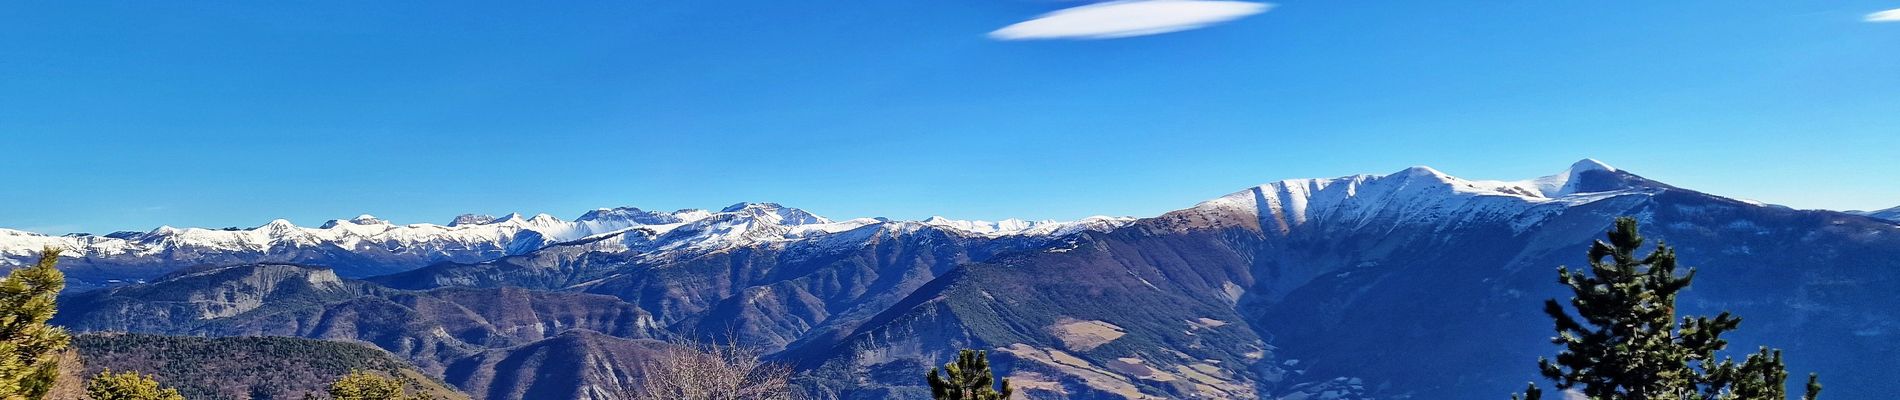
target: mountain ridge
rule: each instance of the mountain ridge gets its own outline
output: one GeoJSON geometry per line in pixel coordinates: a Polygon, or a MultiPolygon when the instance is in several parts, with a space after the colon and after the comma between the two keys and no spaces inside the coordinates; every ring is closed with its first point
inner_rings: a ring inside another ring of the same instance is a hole
{"type": "Polygon", "coordinates": [[[1847,211],[1847,213],[1866,216],[1896,222],[1900,222],[1900,206],[1890,208],[1871,211],[1847,211]]]}
{"type": "Polygon", "coordinates": [[[994,236],[926,223],[869,219],[818,222],[761,202],[662,228],[633,228],[479,262],[451,262],[329,286],[324,272],[257,264],[231,272],[187,271],[170,280],[74,296],[75,314],[56,319],[79,331],[120,329],[215,335],[274,334],[357,340],[376,344],[430,371],[454,370],[450,382],[497,400],[532,392],[602,400],[603,386],[632,375],[624,361],[661,336],[747,344],[799,367],[799,380],[815,390],[857,400],[926,394],[917,377],[963,348],[985,349],[1030,398],[1425,399],[1515,390],[1534,375],[1534,361],[1548,345],[1549,321],[1537,310],[1543,299],[1561,296],[1549,272],[1555,265],[1575,265],[1612,218],[1628,215],[1643,220],[1646,234],[1675,245],[1690,265],[1712,265],[1683,300],[1685,311],[1733,310],[1750,318],[1735,346],[1786,343],[1793,369],[1819,371],[1848,398],[1900,388],[1866,371],[1900,370],[1900,313],[1882,305],[1900,301],[1888,288],[1900,283],[1900,225],[1839,212],[1786,209],[1678,188],[1598,163],[1580,162],[1555,175],[1518,181],[1471,181],[1419,166],[1388,174],[1269,182],[1147,219],[1060,235],[994,236]],[[573,354],[597,372],[539,380],[533,369],[466,374],[546,354],[573,354]],[[227,310],[224,299],[282,299],[279,309],[227,310]],[[541,392],[555,381],[586,385],[588,390],[541,392]],[[148,315],[173,316],[167,325],[137,325],[148,315]]]}
{"type": "MultiPolygon", "coordinates": [[[[0,228],[0,268],[28,265],[41,249],[49,246],[66,250],[62,255],[75,289],[90,289],[151,279],[179,269],[208,265],[231,265],[251,263],[323,264],[346,276],[358,277],[399,272],[443,262],[475,262],[529,252],[555,244],[633,233],[644,234],[643,241],[670,241],[654,245],[666,251],[675,248],[710,249],[759,241],[793,239],[800,235],[896,221],[865,218],[836,222],[799,209],[768,203],[739,203],[717,211],[690,209],[658,213],[630,207],[592,209],[570,222],[543,213],[527,218],[518,213],[499,217],[461,215],[448,225],[422,224],[396,225],[367,214],[353,218],[330,220],[315,228],[302,227],[280,218],[251,229],[229,230],[162,226],[147,232],[52,236],[0,228]],[[683,226],[705,235],[679,234],[661,237],[683,226]]],[[[981,221],[931,220],[934,225],[975,235],[1001,236],[1065,234],[1084,229],[1103,229],[1127,222],[1133,218],[1093,217],[1076,221],[1047,221],[1001,226],[981,221]]]]}

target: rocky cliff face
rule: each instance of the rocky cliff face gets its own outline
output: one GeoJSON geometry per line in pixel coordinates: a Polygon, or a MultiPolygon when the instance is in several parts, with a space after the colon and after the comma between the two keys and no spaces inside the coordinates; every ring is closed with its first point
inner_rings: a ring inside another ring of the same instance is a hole
{"type": "Polygon", "coordinates": [[[1255,188],[1110,232],[1080,234],[1067,245],[966,266],[923,287],[834,346],[797,353],[828,356],[804,359],[820,382],[849,382],[848,377],[889,376],[893,386],[849,384],[863,399],[921,393],[913,381],[894,378],[917,375],[962,347],[990,349],[1034,396],[1049,398],[1459,398],[1510,391],[1535,377],[1534,360],[1551,352],[1549,322],[1539,311],[1542,299],[1563,296],[1552,282],[1556,265],[1583,265],[1585,247],[1619,215],[1639,216],[1651,236],[1676,246],[1687,264],[1703,267],[1696,285],[1683,300],[1686,312],[1734,311],[1747,318],[1733,348],[1773,345],[1789,350],[1791,368],[1835,378],[1843,396],[1870,395],[1890,388],[1879,377],[1900,366],[1891,356],[1900,346],[1893,334],[1897,296],[1887,289],[1900,274],[1900,230],[1890,223],[1838,213],[1767,207],[1671,187],[1617,170],[1574,169],[1563,191],[1518,191],[1494,182],[1466,182],[1417,168],[1386,176],[1286,182],[1255,188]]]}

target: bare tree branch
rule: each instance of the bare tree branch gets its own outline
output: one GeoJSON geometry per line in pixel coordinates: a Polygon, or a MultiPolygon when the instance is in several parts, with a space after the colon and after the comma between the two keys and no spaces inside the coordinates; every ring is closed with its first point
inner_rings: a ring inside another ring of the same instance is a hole
{"type": "Polygon", "coordinates": [[[734,340],[709,344],[676,338],[657,356],[647,362],[643,367],[642,379],[627,389],[622,397],[634,400],[788,400],[794,398],[791,383],[792,371],[789,367],[764,361],[761,354],[739,344],[734,340]]]}

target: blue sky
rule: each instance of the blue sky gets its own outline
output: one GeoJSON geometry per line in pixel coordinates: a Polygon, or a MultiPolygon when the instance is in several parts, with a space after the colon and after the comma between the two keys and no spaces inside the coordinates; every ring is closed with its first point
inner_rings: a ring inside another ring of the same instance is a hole
{"type": "Polygon", "coordinates": [[[496,2],[11,2],[0,4],[0,151],[0,226],[49,232],[143,230],[158,226],[256,226],[279,216],[307,226],[368,212],[397,222],[444,222],[459,213],[547,212],[568,219],[595,207],[714,208],[741,201],[774,201],[835,217],[1072,218],[1098,214],[1148,216],[1274,179],[1389,172],[1419,164],[1473,179],[1517,179],[1552,173],[1585,156],[1679,186],[1805,208],[1885,208],[1900,201],[1900,23],[1869,22],[1868,14],[1900,7],[1900,1],[1764,2],[1759,1],[1383,3],[1287,0],[1264,12],[1202,29],[1106,40],[997,40],[990,32],[1080,3],[1018,0],[882,1],[814,3],[777,1],[544,3],[496,2]]]}

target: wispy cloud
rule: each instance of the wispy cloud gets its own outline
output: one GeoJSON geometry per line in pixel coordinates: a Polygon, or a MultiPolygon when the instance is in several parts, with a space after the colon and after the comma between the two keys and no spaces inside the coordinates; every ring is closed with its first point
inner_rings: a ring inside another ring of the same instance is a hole
{"type": "Polygon", "coordinates": [[[1876,12],[1869,14],[1865,17],[1865,21],[1870,22],[1900,22],[1900,8],[1899,8],[1876,12]]]}
{"type": "Polygon", "coordinates": [[[1272,4],[1240,1],[1212,0],[1121,0],[1080,6],[1056,11],[990,32],[989,37],[1000,40],[1077,39],[1105,39],[1160,34],[1201,28],[1265,12],[1271,8],[1272,4]]]}

